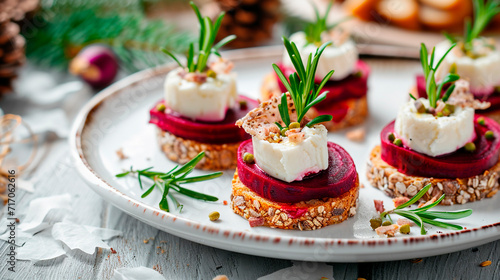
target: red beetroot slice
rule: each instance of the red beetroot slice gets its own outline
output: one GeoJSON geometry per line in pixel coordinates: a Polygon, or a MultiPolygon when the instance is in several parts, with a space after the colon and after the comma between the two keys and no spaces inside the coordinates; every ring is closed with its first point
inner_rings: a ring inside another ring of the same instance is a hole
{"type": "Polygon", "coordinates": [[[400,147],[392,143],[388,139],[388,135],[394,132],[394,121],[385,127],[380,134],[381,140],[381,158],[390,165],[398,169],[398,171],[407,175],[414,176],[441,178],[464,178],[474,176],[482,173],[496,164],[499,158],[500,150],[500,124],[484,116],[486,126],[479,125],[476,120],[479,116],[475,116],[475,131],[477,136],[474,142],[476,146],[476,151],[472,153],[466,151],[462,148],[452,153],[436,157],[431,157],[414,151],[407,147],[400,147]],[[495,138],[491,140],[487,140],[484,135],[487,130],[491,130],[494,134],[495,138]]]}
{"type": "MultiPolygon", "coordinates": [[[[330,81],[326,83],[321,92],[328,91],[327,98],[318,105],[317,108],[327,108],[333,104],[343,100],[354,98],[359,98],[366,96],[368,88],[367,81],[370,71],[369,66],[364,62],[358,59],[355,69],[354,74],[352,74],[340,81],[330,81]]],[[[286,77],[295,72],[294,68],[289,68],[285,67],[281,64],[279,64],[280,69],[281,69],[286,77]]],[[[286,93],[286,89],[276,74],[275,76],[281,91],[286,93]]],[[[321,80],[314,81],[319,84],[321,80]]]]}
{"type": "MultiPolygon", "coordinates": [[[[288,203],[294,203],[316,199],[337,197],[345,193],[355,186],[358,175],[353,161],[349,154],[342,148],[338,145],[328,141],[329,161],[329,168],[301,181],[295,181],[290,183],[279,180],[270,176],[260,169],[255,163],[250,164],[243,162],[242,155],[246,152],[253,153],[253,149],[252,140],[247,140],[241,144],[238,150],[238,175],[242,183],[260,196],[275,202],[288,203]]],[[[291,214],[301,216],[300,209],[288,209],[291,214]]]]}
{"type": "MultiPolygon", "coordinates": [[[[231,143],[238,142],[251,138],[243,129],[236,126],[235,122],[246,115],[249,111],[258,106],[258,102],[245,96],[239,96],[239,101],[246,101],[246,106],[239,106],[235,109],[229,109],[224,120],[220,122],[209,122],[195,121],[183,117],[179,114],[167,108],[164,112],[159,112],[155,107],[150,110],[150,123],[157,125],[161,129],[180,137],[205,143],[216,144],[231,143]]],[[[160,101],[158,104],[164,102],[160,101]]]]}
{"type": "MultiPolygon", "coordinates": [[[[500,91],[496,90],[488,97],[484,101],[491,102],[491,106],[487,109],[485,110],[481,110],[481,112],[487,112],[494,111],[500,109],[500,91]]],[[[423,75],[417,75],[416,78],[417,90],[419,97],[427,98],[426,86],[425,79],[423,75]]],[[[446,87],[443,91],[443,93],[446,89],[446,87]]]]}

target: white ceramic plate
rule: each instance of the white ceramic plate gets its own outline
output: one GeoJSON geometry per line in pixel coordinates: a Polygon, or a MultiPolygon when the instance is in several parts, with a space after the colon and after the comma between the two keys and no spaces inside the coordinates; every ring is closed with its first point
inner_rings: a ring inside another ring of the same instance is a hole
{"type": "MultiPolygon", "coordinates": [[[[131,167],[142,168],[154,166],[156,170],[167,170],[174,166],[161,152],[156,142],[153,125],[148,124],[150,107],[162,98],[162,87],[164,78],[171,66],[166,66],[140,72],[117,82],[94,97],[81,111],[73,127],[70,142],[77,168],[92,189],[118,208],[146,223],[170,233],[192,241],[227,250],[261,256],[289,259],[315,261],[353,262],[397,260],[442,254],[484,244],[500,238],[500,195],[480,202],[448,207],[437,207],[449,210],[473,208],[473,215],[459,222],[467,229],[460,231],[453,231],[427,226],[429,234],[422,237],[414,226],[410,235],[388,239],[377,237],[369,226],[369,219],[374,215],[373,198],[385,200],[386,208],[392,208],[392,201],[381,192],[367,184],[365,176],[365,163],[372,147],[378,143],[380,129],[395,117],[398,106],[407,100],[407,93],[414,80],[414,75],[420,71],[418,61],[366,60],[372,68],[370,80],[369,103],[372,114],[366,123],[367,137],[363,143],[355,143],[345,139],[345,132],[329,133],[329,140],[339,143],[352,155],[365,188],[360,190],[360,204],[356,216],[340,224],[313,231],[280,230],[261,227],[251,228],[246,220],[235,214],[222,202],[230,200],[231,180],[234,170],[227,170],[222,177],[215,180],[189,185],[188,187],[217,196],[220,201],[215,203],[202,202],[182,196],[176,196],[184,206],[181,214],[174,209],[170,214],[158,208],[160,193],[155,190],[148,198],[140,199],[142,193],[135,178],[117,178],[113,175],[131,167]],[[214,223],[207,218],[211,211],[220,211],[221,219],[214,223]],[[121,148],[129,158],[120,161],[115,152],[121,148]]],[[[239,81],[239,91],[257,99],[263,76],[272,70],[271,63],[278,61],[281,56],[281,47],[268,47],[227,52],[226,56],[235,63],[239,81]]],[[[195,171],[196,175],[207,172],[195,171]]]]}

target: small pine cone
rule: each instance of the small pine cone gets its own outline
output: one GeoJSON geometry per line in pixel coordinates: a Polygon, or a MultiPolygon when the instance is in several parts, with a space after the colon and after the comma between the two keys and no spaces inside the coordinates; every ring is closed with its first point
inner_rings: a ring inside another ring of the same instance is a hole
{"type": "Polygon", "coordinates": [[[219,9],[226,12],[224,19],[222,22],[221,27],[217,36],[217,41],[232,34],[236,35],[238,38],[231,42],[228,46],[236,48],[255,46],[270,38],[271,38],[274,25],[279,20],[280,0],[216,0],[219,9]]]}
{"type": "Polygon", "coordinates": [[[25,52],[25,39],[20,34],[20,28],[18,23],[24,19],[26,14],[35,10],[38,6],[38,0],[0,0],[0,4],[2,8],[0,12],[0,96],[4,94],[12,91],[12,82],[17,76],[17,69],[26,61],[25,52]]]}

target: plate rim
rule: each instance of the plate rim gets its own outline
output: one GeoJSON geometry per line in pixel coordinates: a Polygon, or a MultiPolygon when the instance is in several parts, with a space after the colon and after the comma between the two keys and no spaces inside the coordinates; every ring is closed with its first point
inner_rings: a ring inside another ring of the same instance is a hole
{"type": "MultiPolygon", "coordinates": [[[[166,73],[177,66],[174,62],[146,69],[125,77],[99,92],[81,108],[72,126],[69,139],[71,155],[78,172],[91,188],[104,199],[128,214],[146,223],[160,226],[159,222],[174,224],[174,222],[183,222],[182,226],[168,230],[164,226],[160,229],[172,233],[184,229],[195,228],[209,234],[214,242],[219,241],[217,236],[221,235],[226,238],[240,238],[249,242],[244,247],[251,247],[252,242],[270,242],[278,246],[294,247],[298,250],[318,244],[324,247],[334,246],[339,248],[368,247],[387,247],[392,244],[403,244],[402,250],[408,250],[408,246],[425,243],[440,242],[448,244],[442,248],[458,245],[452,241],[458,237],[462,239],[458,244],[464,246],[468,237],[481,231],[483,238],[473,240],[477,241],[487,240],[485,243],[500,239],[500,222],[448,233],[438,233],[421,236],[400,237],[396,238],[364,239],[346,238],[312,237],[286,236],[275,236],[243,230],[231,229],[222,229],[216,226],[208,225],[157,209],[119,191],[98,174],[86,160],[82,147],[82,134],[86,126],[91,120],[92,115],[107,99],[120,94],[121,91],[142,81],[166,73]],[[151,212],[154,220],[140,217],[140,211],[132,211],[124,206],[131,203],[136,208],[141,208],[143,214],[151,212]],[[113,198],[105,195],[104,192],[110,192],[117,196],[113,198]],[[497,228],[498,232],[493,231],[497,228]]],[[[253,57],[257,58],[274,57],[281,54],[282,46],[266,46],[260,47],[226,51],[224,56],[234,61],[248,59],[253,57]]],[[[191,235],[192,238],[180,237],[195,241],[196,235],[191,235]]],[[[221,247],[205,242],[197,242],[216,247],[221,247]]],[[[287,256],[286,259],[294,259],[293,256],[287,256]]]]}

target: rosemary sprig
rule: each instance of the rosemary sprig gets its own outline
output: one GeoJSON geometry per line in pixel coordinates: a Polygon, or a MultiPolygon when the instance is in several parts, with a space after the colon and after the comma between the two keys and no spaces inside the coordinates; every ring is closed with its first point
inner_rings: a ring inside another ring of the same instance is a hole
{"type": "Polygon", "coordinates": [[[386,217],[390,218],[389,214],[396,214],[411,220],[417,224],[421,229],[421,235],[427,234],[424,225],[425,224],[430,224],[438,227],[457,230],[463,229],[463,227],[459,225],[438,221],[435,219],[448,220],[461,219],[470,216],[473,210],[469,209],[445,212],[443,211],[430,211],[428,210],[438,205],[443,200],[445,196],[444,194],[436,201],[426,206],[410,210],[405,210],[403,209],[415,203],[428,191],[432,184],[428,184],[423,188],[413,197],[407,202],[399,206],[392,210],[381,213],[380,216],[382,219],[386,217]]]}
{"type": "Polygon", "coordinates": [[[236,35],[231,35],[224,38],[214,45],[215,39],[221,25],[222,20],[225,14],[224,12],[221,12],[214,23],[208,16],[203,17],[200,12],[197,6],[191,1],[190,4],[197,16],[200,26],[200,30],[198,43],[196,51],[194,43],[190,44],[187,56],[187,64],[185,67],[174,54],[164,48],[161,50],[175,60],[180,67],[185,68],[190,72],[202,72],[206,71],[208,59],[211,54],[214,54],[220,57],[219,49],[236,38],[236,35]]]}
{"type": "Polygon", "coordinates": [[[447,89],[444,95],[441,94],[443,89],[444,85],[455,82],[460,78],[459,75],[452,73],[448,73],[440,83],[438,84],[435,79],[435,73],[438,68],[446,56],[456,45],[456,42],[451,46],[439,60],[436,64],[434,64],[435,58],[435,47],[433,48],[429,59],[428,51],[426,45],[422,43],[420,51],[420,58],[426,82],[426,90],[429,101],[431,107],[436,108],[437,106],[437,102],[440,98],[444,102],[446,102],[456,86],[453,84],[447,89]]]}
{"type": "MultiPolygon", "coordinates": [[[[474,18],[472,24],[470,18],[465,21],[464,35],[463,38],[464,43],[463,47],[466,52],[471,51],[473,46],[472,43],[473,40],[479,37],[482,32],[493,18],[500,13],[500,2],[497,0],[473,0],[474,14],[474,18]]],[[[457,42],[457,38],[445,33],[446,38],[453,43],[457,42]]]]}
{"type": "Polygon", "coordinates": [[[310,44],[318,44],[322,42],[321,35],[324,31],[328,31],[334,28],[342,22],[350,18],[347,17],[339,21],[332,24],[328,25],[327,20],[333,2],[330,2],[327,7],[325,13],[323,17],[319,14],[319,11],[316,5],[312,4],[315,12],[316,20],[312,22],[308,22],[305,26],[304,30],[306,37],[307,42],[310,44]]]}
{"type": "Polygon", "coordinates": [[[140,170],[133,170],[132,168],[128,171],[115,175],[115,176],[119,178],[137,174],[140,188],[143,189],[143,183],[141,178],[144,177],[152,181],[154,183],[142,194],[141,198],[146,198],[156,187],[162,192],[162,198],[159,204],[160,209],[169,212],[170,210],[169,203],[167,197],[173,202],[177,209],[182,210],[183,205],[180,204],[172,193],[172,190],[189,197],[205,201],[217,201],[219,198],[181,187],[180,184],[185,184],[210,180],[218,177],[222,175],[222,172],[217,172],[205,175],[191,177],[187,177],[194,169],[197,163],[204,157],[205,153],[201,152],[197,156],[181,167],[176,166],[166,173],[163,172],[151,171],[152,167],[140,170]]]}
{"type": "MultiPolygon", "coordinates": [[[[291,96],[297,113],[297,123],[301,121],[309,109],[325,99],[328,91],[319,94],[323,87],[335,71],[331,70],[323,79],[320,84],[315,84],[315,76],[318,63],[321,55],[327,46],[333,44],[330,42],[325,43],[318,48],[313,57],[312,52],[309,56],[306,65],[304,65],[299,51],[295,43],[290,41],[285,37],[283,37],[285,47],[296,71],[290,75],[288,80],[279,67],[275,64],[272,65],[279,78],[284,85],[291,96]]],[[[281,103],[279,106],[280,115],[284,124],[288,127],[291,121],[289,114],[286,93],[283,93],[281,103]]],[[[318,123],[332,120],[332,115],[320,115],[305,125],[310,127],[318,123]]],[[[276,123],[281,130],[282,128],[280,124],[276,123]]]]}

